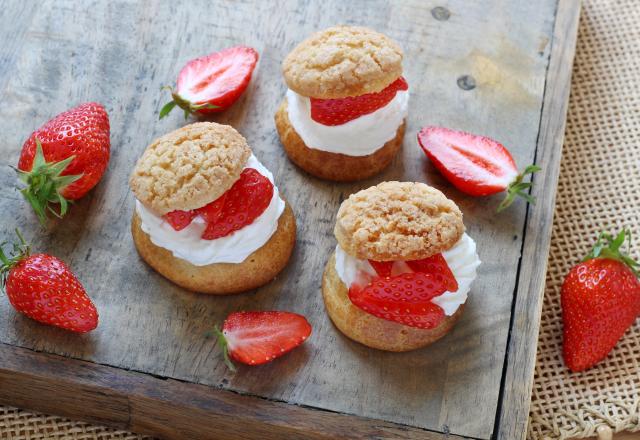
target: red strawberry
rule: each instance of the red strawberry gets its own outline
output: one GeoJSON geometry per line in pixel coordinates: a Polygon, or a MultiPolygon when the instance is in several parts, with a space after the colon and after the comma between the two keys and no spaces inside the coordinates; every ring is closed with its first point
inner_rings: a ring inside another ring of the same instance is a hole
{"type": "Polygon", "coordinates": [[[174,230],[179,231],[185,228],[191,224],[192,220],[196,217],[197,213],[194,211],[187,211],[177,210],[168,213],[164,217],[167,222],[172,226],[174,230]]]}
{"type": "Polygon", "coordinates": [[[391,276],[392,271],[393,267],[393,261],[389,261],[379,262],[381,261],[367,260],[374,269],[379,277],[387,277],[391,276]]]}
{"type": "Polygon", "coordinates": [[[30,135],[23,146],[18,165],[20,179],[29,186],[20,191],[34,209],[43,224],[46,220],[46,212],[50,211],[61,218],[67,211],[68,200],[76,200],[82,197],[98,183],[105,171],[110,157],[110,129],[108,116],[103,106],[97,103],[89,102],[78,106],[56,116],[30,135]],[[52,202],[60,205],[58,213],[51,208],[52,202]]]}
{"type": "Polygon", "coordinates": [[[215,327],[220,345],[224,351],[225,361],[231,370],[236,371],[229,358],[248,365],[260,365],[271,361],[287,353],[301,344],[310,336],[312,329],[309,323],[304,316],[294,313],[279,311],[254,311],[250,312],[238,312],[230,314],[223,324],[222,331],[215,327]]]}
{"type": "Polygon", "coordinates": [[[64,263],[55,257],[44,254],[30,255],[30,251],[19,233],[20,243],[14,246],[14,254],[7,257],[0,248],[0,284],[7,294],[9,300],[16,310],[39,322],[72,331],[82,333],[88,332],[96,328],[98,324],[98,314],[96,308],[87,295],[83,287],[76,277],[64,263]]]}
{"type": "Polygon", "coordinates": [[[270,203],[273,196],[273,184],[255,169],[247,168],[242,172],[238,181],[223,195],[224,199],[222,208],[218,219],[214,222],[209,222],[203,234],[202,239],[211,240],[226,236],[250,224],[266,210],[270,203]]]}
{"type": "Polygon", "coordinates": [[[160,110],[160,119],[166,116],[176,105],[184,110],[185,119],[192,113],[203,114],[222,111],[231,106],[247,88],[258,60],[258,54],[254,49],[244,46],[236,46],[189,61],[179,73],[175,91],[170,87],[164,87],[171,91],[173,99],[160,110]]]}
{"type": "Polygon", "coordinates": [[[364,115],[372,113],[388,104],[394,98],[398,91],[408,90],[408,84],[404,78],[400,77],[395,81],[380,92],[366,94],[358,96],[338,99],[321,99],[311,98],[311,118],[315,121],[321,124],[331,126],[340,125],[364,115]]]}
{"type": "Polygon", "coordinates": [[[640,282],[638,278],[640,265],[619,249],[630,234],[625,230],[615,237],[602,233],[592,252],[583,261],[572,268],[567,275],[561,288],[561,298],[564,329],[564,360],[568,368],[574,372],[588,369],[606,357],[640,313],[640,282]]]}
{"type": "Polygon", "coordinates": [[[441,295],[448,290],[448,286],[456,282],[451,274],[452,280],[444,274],[439,274],[419,272],[411,272],[391,277],[378,278],[363,287],[353,284],[349,290],[349,297],[352,303],[366,312],[380,318],[410,326],[425,329],[431,329],[436,327],[441,323],[445,316],[442,308],[432,302],[431,299],[441,295]]]}
{"type": "Polygon", "coordinates": [[[452,292],[456,292],[458,289],[458,284],[456,279],[442,254],[436,254],[431,257],[419,260],[406,261],[407,263],[414,272],[418,272],[434,274],[439,282],[443,283],[447,291],[452,292]]]}
{"type": "Polygon", "coordinates": [[[222,216],[224,205],[225,207],[226,195],[228,193],[224,193],[224,194],[214,201],[203,207],[196,210],[196,213],[202,216],[205,220],[209,224],[218,222],[222,216]]]}
{"type": "Polygon", "coordinates": [[[532,186],[532,182],[522,182],[525,176],[540,170],[539,166],[533,165],[527,166],[522,173],[518,173],[515,162],[508,150],[501,144],[489,138],[447,128],[430,126],[423,128],[418,134],[418,142],[429,158],[446,179],[462,192],[474,196],[486,196],[507,190],[507,196],[498,208],[499,212],[511,205],[517,195],[534,204],[536,200],[525,191],[532,186]]]}

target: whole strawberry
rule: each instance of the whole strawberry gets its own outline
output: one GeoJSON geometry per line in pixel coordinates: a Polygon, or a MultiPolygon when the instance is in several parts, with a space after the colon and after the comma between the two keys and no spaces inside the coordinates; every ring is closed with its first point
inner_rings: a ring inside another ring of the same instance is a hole
{"type": "Polygon", "coordinates": [[[581,371],[591,367],[606,357],[640,313],[640,282],[638,278],[639,264],[619,249],[630,234],[626,231],[622,231],[615,237],[602,233],[593,250],[583,261],[572,268],[567,275],[562,286],[561,295],[562,311],[564,327],[564,360],[568,368],[573,371],[581,371]]]}
{"type": "Polygon", "coordinates": [[[63,262],[55,257],[45,254],[39,254],[31,255],[29,248],[18,231],[17,232],[20,242],[14,245],[14,253],[8,257],[0,247],[0,286],[5,290],[10,302],[16,310],[39,322],[72,331],[82,333],[88,332],[96,328],[98,324],[98,314],[96,308],[87,295],[83,287],[76,277],[63,262]]]}
{"type": "Polygon", "coordinates": [[[103,106],[97,103],[92,102],[83,104],[59,114],[30,135],[23,146],[18,165],[20,179],[28,186],[21,191],[43,224],[46,220],[46,213],[49,211],[60,218],[66,214],[69,200],[76,200],[82,197],[98,183],[105,171],[110,157],[110,129],[108,116],[103,106]],[[60,204],[57,211],[53,209],[52,204],[60,204]]]}

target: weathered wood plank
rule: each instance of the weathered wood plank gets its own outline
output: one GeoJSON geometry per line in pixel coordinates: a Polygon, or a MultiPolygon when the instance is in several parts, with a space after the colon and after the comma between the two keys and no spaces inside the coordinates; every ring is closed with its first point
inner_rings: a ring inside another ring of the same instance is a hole
{"type": "Polygon", "coordinates": [[[533,382],[536,353],[538,335],[544,291],[557,184],[558,180],[570,90],[572,70],[580,11],[580,0],[560,0],[557,13],[540,124],[536,162],[545,170],[535,176],[535,185],[532,193],[537,199],[537,205],[529,210],[529,217],[526,228],[519,282],[514,302],[513,327],[509,343],[503,389],[508,390],[504,395],[498,421],[498,439],[525,439],[529,413],[529,407],[533,382]]]}
{"type": "MultiPolygon", "coordinates": [[[[131,372],[87,362],[70,360],[59,356],[41,354],[0,343],[0,399],[39,410],[77,418],[88,422],[113,426],[117,428],[169,438],[200,439],[302,439],[407,439],[439,440],[445,438],[442,434],[376,420],[301,407],[241,395],[227,391],[131,372]],[[41,396],[34,403],[33,395],[41,396]]],[[[447,436],[454,440],[464,438],[457,436],[447,436]]]]}
{"type": "Polygon", "coordinates": [[[415,133],[424,124],[440,124],[489,135],[507,144],[522,167],[534,159],[556,0],[471,2],[452,0],[447,3],[448,19],[435,0],[326,2],[296,1],[267,2],[195,1],[186,6],[154,0],[139,2],[125,0],[84,2],[43,1],[27,26],[22,49],[9,71],[0,113],[0,129],[7,137],[0,147],[0,185],[13,186],[16,179],[7,165],[16,163],[21,143],[33,129],[54,114],[82,101],[97,100],[105,104],[111,117],[113,157],[106,177],[90,196],[75,205],[67,219],[42,232],[17,193],[0,194],[1,240],[19,225],[37,249],[54,253],[72,264],[101,312],[101,325],[95,333],[80,337],[41,326],[13,312],[5,297],[0,298],[0,342],[287,402],[479,438],[489,438],[493,433],[525,219],[525,207],[521,202],[499,218],[493,212],[500,198],[473,199],[453,190],[431,167],[415,144],[415,133]],[[257,75],[239,104],[214,120],[234,125],[247,137],[258,157],[271,169],[298,217],[299,239],[291,264],[276,281],[256,292],[231,298],[215,298],[187,293],[165,281],[139,260],[127,229],[134,202],[125,182],[136,159],[152,139],[185,123],[178,114],[157,122],[157,111],[167,98],[157,90],[172,81],[184,61],[219,48],[242,43],[254,46],[262,54],[257,75]],[[326,316],[319,291],[322,269],[335,244],[331,229],[339,202],[356,190],[391,179],[426,181],[444,191],[460,205],[470,234],[476,239],[483,264],[462,321],[449,336],[427,349],[405,354],[381,353],[352,343],[336,331],[326,316]],[[412,94],[404,151],[387,172],[364,183],[337,185],[310,178],[285,160],[271,118],[285,91],[279,64],[289,50],[314,30],[344,22],[371,26],[397,39],[406,51],[405,67],[412,94]],[[215,345],[203,335],[233,309],[290,309],[307,315],[315,330],[305,347],[270,365],[229,374],[215,345]]]}

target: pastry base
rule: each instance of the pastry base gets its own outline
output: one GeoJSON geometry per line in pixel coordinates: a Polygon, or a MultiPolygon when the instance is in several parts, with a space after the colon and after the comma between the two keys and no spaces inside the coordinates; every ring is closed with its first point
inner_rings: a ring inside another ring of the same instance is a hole
{"type": "Polygon", "coordinates": [[[138,215],[134,212],[131,228],[134,242],[141,257],[154,269],[169,280],[186,289],[196,292],[209,294],[222,295],[232,294],[255,289],[273,280],[286,265],[294,247],[296,235],[296,224],[294,215],[288,203],[280,217],[277,230],[266,244],[247,257],[241,264],[218,263],[204,266],[196,266],[183,259],[177,258],[168,250],[157,246],[151,242],[150,237],[141,228],[141,221],[138,215]]]}
{"type": "Polygon", "coordinates": [[[376,317],[363,311],[352,303],[349,298],[347,286],[342,282],[335,269],[335,254],[332,254],[325,268],[322,285],[322,293],[327,312],[337,328],[348,337],[360,343],[375,349],[396,352],[401,352],[413,350],[430,345],[447,334],[463,314],[464,304],[451,316],[447,316],[443,322],[436,328],[427,330],[408,326],[376,317]]]}
{"type": "Polygon", "coordinates": [[[366,156],[352,156],[324,151],[308,147],[292,126],[288,117],[287,102],[285,97],[275,115],[275,124],[285,151],[292,162],[310,174],[323,179],[342,182],[361,180],[376,175],[388,166],[401,148],[405,129],[405,122],[399,127],[395,137],[374,153],[366,156]]]}

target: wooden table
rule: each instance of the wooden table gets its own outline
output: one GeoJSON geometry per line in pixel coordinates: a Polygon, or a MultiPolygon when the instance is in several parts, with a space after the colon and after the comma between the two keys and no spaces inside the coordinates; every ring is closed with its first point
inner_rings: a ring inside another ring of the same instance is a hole
{"type": "Polygon", "coordinates": [[[6,190],[0,196],[1,239],[9,239],[18,226],[39,251],[50,251],[71,264],[101,312],[98,330],[82,337],[39,325],[13,311],[4,295],[0,300],[0,398],[2,402],[165,437],[198,438],[439,438],[518,439],[525,434],[546,262],[579,11],[579,0],[469,2],[464,0],[352,1],[161,1],[8,1],[0,17],[0,133],[0,182],[6,190]],[[126,181],[135,161],[151,140],[186,123],[178,112],[158,122],[158,110],[169,97],[159,87],[171,83],[186,60],[235,44],[252,45],[262,55],[256,76],[238,104],[213,120],[234,125],[248,140],[260,160],[271,170],[297,215],[299,239],[292,261],[278,279],[258,291],[226,299],[187,293],[163,279],[138,258],[128,230],[134,200],[126,181]],[[348,340],[334,328],[325,313],[319,289],[323,267],[335,244],[332,231],[337,206],[351,193],[386,179],[425,181],[445,191],[462,208],[469,234],[476,239],[482,263],[462,320],[450,335],[427,349],[402,354],[380,353],[348,340]],[[286,53],[313,31],[338,23],[364,24],[394,37],[405,49],[405,75],[411,87],[410,115],[402,154],[382,176],[353,184],[329,184],[304,174],[286,159],[274,129],[273,115],[285,91],[279,66],[286,53]],[[13,170],[22,143],[33,129],[64,109],[92,99],[103,103],[109,112],[112,130],[112,158],[107,175],[95,190],[72,208],[66,219],[42,230],[16,190],[13,170]],[[536,207],[519,202],[501,215],[494,214],[501,197],[474,199],[457,192],[436,173],[417,146],[414,134],[425,124],[439,124],[492,136],[507,145],[521,167],[535,161],[545,170],[535,176],[536,207]],[[214,341],[204,335],[230,312],[239,309],[286,309],[306,314],[315,331],[304,347],[264,367],[242,368],[235,376],[226,369],[214,341]]]}

